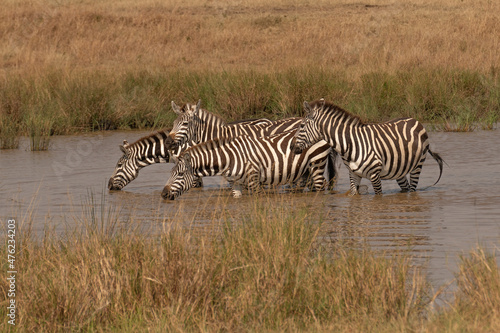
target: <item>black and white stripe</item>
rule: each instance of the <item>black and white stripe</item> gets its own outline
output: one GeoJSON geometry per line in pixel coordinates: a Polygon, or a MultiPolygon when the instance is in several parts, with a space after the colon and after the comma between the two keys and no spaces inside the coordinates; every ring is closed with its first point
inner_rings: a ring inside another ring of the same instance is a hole
{"type": "MultiPolygon", "coordinates": [[[[124,155],[118,160],[113,174],[108,183],[108,189],[113,190],[121,190],[138,176],[140,169],[149,165],[157,163],[168,163],[177,157],[180,153],[194,144],[187,142],[173,149],[172,140],[168,131],[159,131],[142,138],[131,144],[124,140],[123,145],[119,146],[124,155]]],[[[249,120],[242,120],[235,122],[229,123],[228,126],[259,126],[263,124],[273,124],[273,122],[267,119],[253,119],[249,120]]],[[[195,180],[194,186],[202,186],[201,178],[195,180]]]]}
{"type": "Polygon", "coordinates": [[[131,144],[124,140],[123,145],[119,145],[123,155],[118,161],[113,174],[108,183],[108,189],[113,190],[120,190],[137,177],[141,168],[156,163],[168,163],[171,158],[169,149],[171,145],[171,139],[168,131],[160,131],[142,138],[131,144]]]}
{"type": "MultiPolygon", "coordinates": [[[[174,143],[174,147],[190,142],[197,144],[220,138],[233,138],[238,136],[245,135],[255,138],[265,137],[297,129],[303,119],[298,117],[284,119],[275,121],[260,121],[232,124],[227,124],[224,119],[200,107],[201,100],[196,104],[185,103],[181,108],[172,101],[172,108],[178,117],[174,122],[170,135],[174,143]]],[[[334,184],[336,175],[335,163],[336,155],[332,149],[328,157],[327,181],[331,187],[334,184]]],[[[314,170],[309,170],[311,174],[317,172],[314,170]]]]}
{"type": "Polygon", "coordinates": [[[426,158],[427,151],[438,162],[440,169],[439,181],[442,173],[443,161],[440,156],[429,149],[428,135],[424,127],[416,120],[412,118],[403,118],[377,124],[367,124],[340,108],[321,99],[310,104],[304,102],[306,115],[295,135],[293,146],[294,152],[301,153],[304,149],[321,140],[326,140],[342,158],[345,165],[349,169],[351,195],[357,194],[361,178],[369,178],[376,194],[382,194],[381,179],[395,179],[403,191],[416,191],[422,166],[426,158]],[[408,182],[406,174],[410,174],[410,182],[408,182]]]}
{"type": "Polygon", "coordinates": [[[241,190],[245,187],[252,191],[259,191],[262,184],[273,186],[297,182],[310,169],[316,171],[311,175],[315,190],[322,190],[326,184],[323,174],[330,147],[325,143],[319,142],[297,155],[291,151],[291,145],[295,132],[291,131],[267,137],[259,138],[243,135],[237,137],[216,139],[194,146],[179,155],[178,160],[162,193],[163,198],[173,200],[189,189],[192,185],[194,177],[198,177],[220,175],[225,177],[231,184],[234,198],[241,196],[241,190]]]}
{"type": "Polygon", "coordinates": [[[182,107],[177,106],[172,100],[172,108],[179,117],[174,121],[172,130],[170,134],[175,145],[181,145],[192,140],[193,144],[198,144],[219,138],[230,138],[242,135],[247,135],[255,138],[268,136],[279,133],[285,132],[297,128],[301,121],[301,118],[291,118],[275,121],[262,121],[259,119],[253,122],[248,122],[233,124],[229,124],[222,118],[200,107],[201,100],[196,104],[185,103],[182,107]]]}

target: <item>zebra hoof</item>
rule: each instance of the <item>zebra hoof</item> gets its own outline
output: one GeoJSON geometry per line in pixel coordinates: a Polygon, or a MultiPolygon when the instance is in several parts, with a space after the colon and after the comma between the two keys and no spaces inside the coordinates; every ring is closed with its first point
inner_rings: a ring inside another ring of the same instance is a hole
{"type": "Polygon", "coordinates": [[[368,186],[364,185],[360,185],[358,189],[358,193],[362,195],[368,194],[368,186]]]}

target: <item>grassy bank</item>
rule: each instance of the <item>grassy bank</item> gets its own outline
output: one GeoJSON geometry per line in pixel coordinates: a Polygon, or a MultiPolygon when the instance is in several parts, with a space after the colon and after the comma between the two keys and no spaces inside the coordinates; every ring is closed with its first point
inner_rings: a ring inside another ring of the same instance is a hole
{"type": "Polygon", "coordinates": [[[216,72],[212,71],[143,71],[126,73],[98,72],[53,71],[43,76],[11,76],[0,85],[0,97],[2,134],[13,135],[15,128],[19,134],[28,135],[34,130],[49,135],[93,130],[161,128],[170,127],[175,115],[169,106],[172,99],[178,103],[197,101],[201,97],[203,107],[220,115],[229,120],[260,117],[268,117],[274,119],[302,114],[302,102],[323,97],[330,100],[369,121],[381,121],[399,117],[411,116],[420,120],[449,128],[471,126],[492,127],[499,117],[500,107],[500,77],[495,73],[484,74],[460,70],[417,70],[390,74],[381,72],[364,74],[356,79],[349,77],[346,72],[336,72],[326,69],[301,68],[272,73],[249,71],[216,72]]]}
{"type": "MultiPolygon", "coordinates": [[[[430,302],[434,296],[421,268],[412,266],[411,257],[403,251],[390,256],[366,250],[349,250],[341,246],[318,242],[321,224],[310,222],[318,219],[307,208],[276,202],[271,206],[266,198],[255,198],[251,213],[238,222],[232,221],[224,210],[213,216],[211,224],[203,232],[181,228],[180,221],[166,223],[159,234],[140,233],[132,219],[125,227],[116,223],[117,214],[102,204],[93,205],[81,221],[82,229],[69,229],[64,235],[54,235],[48,228],[43,239],[30,238],[29,225],[19,226],[17,237],[17,330],[21,332],[106,331],[136,332],[141,331],[349,331],[454,331],[457,326],[475,331],[494,331],[499,328],[499,317],[500,295],[498,268],[494,257],[479,250],[461,258],[456,299],[448,309],[430,313],[430,302]]],[[[0,284],[3,305],[7,302],[7,281],[3,278],[0,284]]],[[[7,331],[7,320],[0,322],[1,331],[7,331]]],[[[1,306],[0,315],[5,318],[6,305],[1,306]]],[[[2,242],[1,251],[6,254],[6,243],[2,242]]],[[[5,260],[1,269],[8,271],[5,260]]]]}
{"type": "Polygon", "coordinates": [[[168,104],[172,100],[181,103],[202,99],[204,107],[231,120],[264,116],[272,118],[300,115],[303,101],[324,97],[370,121],[382,121],[394,117],[411,116],[445,130],[470,130],[477,127],[490,128],[498,121],[500,110],[500,48],[497,37],[500,33],[500,4],[493,1],[468,2],[415,0],[399,3],[344,1],[282,1],[260,0],[236,5],[230,1],[148,1],[108,0],[97,3],[93,1],[6,1],[0,16],[0,138],[2,148],[15,147],[17,135],[32,135],[42,146],[49,135],[95,130],[170,127],[173,117],[168,104]]]}

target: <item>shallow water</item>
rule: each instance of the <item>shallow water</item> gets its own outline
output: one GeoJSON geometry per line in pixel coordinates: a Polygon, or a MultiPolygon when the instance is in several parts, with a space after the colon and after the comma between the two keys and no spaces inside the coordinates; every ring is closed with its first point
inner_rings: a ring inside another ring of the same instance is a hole
{"type": "MultiPolygon", "coordinates": [[[[429,275],[437,287],[453,279],[458,256],[480,244],[490,249],[496,249],[500,240],[500,156],[498,146],[500,142],[500,130],[466,133],[430,132],[431,149],[441,154],[446,163],[441,180],[438,185],[413,193],[400,193],[396,181],[383,181],[383,196],[375,196],[366,178],[361,184],[368,185],[368,194],[352,198],[344,195],[348,188],[347,172],[343,166],[339,167],[340,172],[335,194],[297,193],[274,194],[269,197],[270,205],[274,201],[302,207],[320,216],[323,222],[323,240],[355,247],[367,243],[374,247],[389,250],[404,247],[427,262],[429,275]]],[[[221,177],[204,178],[205,188],[192,190],[173,203],[162,200],[160,194],[173,164],[158,164],[143,169],[138,178],[121,191],[108,193],[106,184],[121,153],[117,146],[125,139],[132,142],[148,132],[108,132],[95,134],[52,137],[50,151],[33,152],[27,151],[28,141],[22,141],[20,149],[0,151],[0,168],[1,172],[0,195],[1,219],[15,218],[19,222],[31,220],[35,234],[41,235],[49,227],[57,232],[81,227],[91,213],[91,207],[97,207],[96,216],[104,216],[114,209],[124,223],[131,217],[145,226],[163,227],[165,221],[183,224],[190,227],[203,229],[217,214],[224,214],[236,220],[250,210],[252,202],[248,196],[233,200],[226,184],[221,177]]],[[[428,155],[419,184],[421,189],[434,183],[440,173],[437,163],[428,155]]],[[[6,234],[3,227],[0,233],[6,234]]]]}

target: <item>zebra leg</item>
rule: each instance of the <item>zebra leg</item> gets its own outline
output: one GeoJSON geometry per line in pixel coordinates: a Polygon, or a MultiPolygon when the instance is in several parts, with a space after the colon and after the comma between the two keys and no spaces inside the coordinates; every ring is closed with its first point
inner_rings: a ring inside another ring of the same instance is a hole
{"type": "Polygon", "coordinates": [[[258,193],[262,191],[262,189],[260,185],[260,180],[259,171],[258,167],[253,164],[254,163],[249,163],[245,171],[246,175],[245,176],[245,183],[248,189],[251,193],[258,193]]]}
{"type": "Polygon", "coordinates": [[[232,193],[234,198],[240,198],[242,195],[242,186],[241,184],[237,184],[233,183],[232,186],[232,193]]]}
{"type": "Polygon", "coordinates": [[[352,196],[357,195],[359,194],[358,190],[361,179],[361,177],[355,174],[350,170],[349,169],[350,187],[350,191],[349,195],[352,196]]]}
{"type": "Polygon", "coordinates": [[[426,158],[426,153],[424,153],[416,167],[412,170],[410,172],[410,187],[409,191],[412,192],[416,191],[417,186],[418,184],[421,171],[426,158]]]}
{"type": "Polygon", "coordinates": [[[377,171],[376,173],[372,173],[372,174],[370,177],[370,179],[376,195],[378,195],[382,194],[382,189],[380,175],[377,171]]]}
{"type": "Polygon", "coordinates": [[[324,163],[315,163],[310,166],[311,173],[311,177],[310,182],[314,191],[323,191],[326,187],[326,180],[324,176],[324,163]]]}
{"type": "Polygon", "coordinates": [[[258,172],[251,172],[253,173],[249,174],[247,179],[248,183],[248,190],[253,194],[257,194],[262,192],[262,188],[260,184],[260,178],[258,174],[258,172]]]}
{"type": "Polygon", "coordinates": [[[328,186],[327,190],[331,192],[334,188],[336,184],[337,178],[337,169],[335,164],[336,164],[337,153],[332,149],[330,149],[330,152],[328,156],[327,164],[327,168],[328,178],[326,181],[328,182],[328,186]]]}
{"type": "Polygon", "coordinates": [[[402,176],[404,177],[397,179],[397,182],[400,187],[402,191],[402,192],[406,192],[410,191],[410,186],[409,184],[406,176],[402,176]]]}
{"type": "Polygon", "coordinates": [[[309,168],[308,169],[304,171],[304,173],[298,182],[298,187],[301,188],[310,187],[311,181],[311,176],[309,168]]]}

